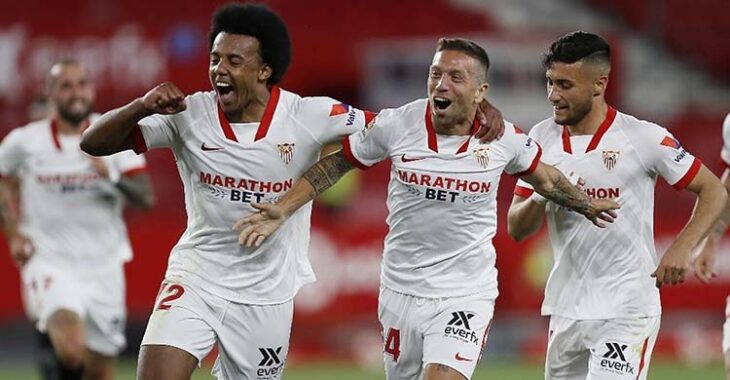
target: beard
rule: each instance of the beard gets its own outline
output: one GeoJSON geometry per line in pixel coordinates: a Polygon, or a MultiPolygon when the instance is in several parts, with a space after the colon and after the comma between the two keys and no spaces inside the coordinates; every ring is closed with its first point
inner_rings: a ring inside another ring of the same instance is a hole
{"type": "Polygon", "coordinates": [[[57,111],[60,117],[74,125],[78,125],[88,117],[91,112],[91,104],[86,102],[84,109],[80,111],[74,111],[67,107],[57,107],[57,111]]]}
{"type": "Polygon", "coordinates": [[[590,98],[587,102],[579,104],[573,106],[574,111],[567,115],[564,119],[560,121],[556,120],[557,123],[563,125],[575,125],[579,123],[592,109],[592,102],[590,98]]]}

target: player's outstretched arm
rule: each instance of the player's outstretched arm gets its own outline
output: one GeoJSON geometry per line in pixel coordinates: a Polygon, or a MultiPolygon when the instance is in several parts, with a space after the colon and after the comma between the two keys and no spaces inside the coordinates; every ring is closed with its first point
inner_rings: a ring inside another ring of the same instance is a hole
{"type": "Polygon", "coordinates": [[[130,134],[140,120],[152,114],[173,114],[178,113],[186,109],[185,96],[174,84],[167,82],[157,86],[145,94],[142,98],[138,98],[122,107],[106,112],[98,119],[82,134],[81,149],[92,156],[101,156],[108,155],[133,148],[133,144],[130,134]]]}
{"type": "Polygon", "coordinates": [[[29,239],[19,231],[18,227],[20,220],[19,203],[20,205],[20,187],[18,179],[14,177],[3,177],[0,181],[0,216],[5,237],[8,243],[11,256],[16,265],[20,268],[30,259],[34,252],[34,247],[30,239],[29,239]]]}
{"type": "Polygon", "coordinates": [[[255,208],[261,211],[257,213],[240,219],[232,226],[236,230],[241,230],[238,241],[240,245],[248,247],[259,247],[267,237],[274,233],[285,220],[299,208],[313,199],[333,185],[343,176],[354,168],[347,160],[341,149],[322,159],[309,169],[278,202],[270,204],[250,204],[255,208]]]}
{"type": "Polygon", "coordinates": [[[592,199],[584,192],[579,188],[571,184],[567,178],[557,169],[553,167],[540,162],[534,172],[521,178],[533,186],[534,190],[549,200],[580,213],[590,220],[595,225],[602,228],[606,226],[604,222],[612,223],[617,216],[615,211],[620,207],[615,201],[608,199],[592,199]]]}
{"type": "MultiPolygon", "coordinates": [[[[723,235],[725,234],[730,223],[730,201],[727,201],[720,217],[715,223],[707,236],[700,245],[699,253],[694,263],[694,272],[696,277],[704,283],[709,283],[711,279],[717,276],[714,266],[715,262],[715,257],[717,250],[717,246],[723,235]]],[[[720,180],[730,193],[730,168],[726,168],[720,180]]]]}
{"type": "Polygon", "coordinates": [[[727,199],[727,191],[718,178],[702,165],[698,173],[688,186],[687,190],[696,193],[698,197],[692,214],[688,222],[672,243],[662,258],[657,269],[652,275],[656,280],[657,287],[664,285],[672,285],[683,283],[691,260],[692,251],[707,234],[720,216],[726,205],[727,199]]]}
{"type": "Polygon", "coordinates": [[[513,199],[508,212],[508,234],[516,241],[521,241],[538,231],[542,224],[545,210],[545,203],[539,203],[529,198],[526,198],[518,195],[514,195],[513,199]]]}

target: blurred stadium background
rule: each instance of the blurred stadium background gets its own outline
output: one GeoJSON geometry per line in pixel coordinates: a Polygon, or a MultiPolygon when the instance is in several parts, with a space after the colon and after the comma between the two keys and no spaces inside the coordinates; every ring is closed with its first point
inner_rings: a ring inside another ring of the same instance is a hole
{"type": "MultiPolygon", "coordinates": [[[[663,124],[675,133],[684,146],[720,174],[721,121],[730,108],[730,3],[726,0],[362,0],[273,0],[265,1],[287,21],[293,42],[293,62],[282,86],[303,95],[327,95],[356,106],[376,110],[426,96],[425,78],[438,36],[466,36],[482,42],[492,58],[489,97],[509,119],[525,129],[550,115],[540,57],[551,41],[570,30],[582,29],[599,33],[608,39],[615,53],[608,101],[620,110],[663,124]]],[[[27,122],[42,88],[42,80],[52,63],[64,57],[77,57],[89,66],[98,89],[95,111],[103,111],[123,104],[162,81],[171,80],[187,93],[211,88],[207,80],[207,29],[211,13],[219,3],[211,1],[71,0],[60,2],[2,0],[0,19],[0,136],[27,122]]],[[[303,289],[297,298],[287,379],[382,379],[380,333],[375,311],[384,225],[388,163],[370,170],[354,174],[316,204],[310,252],[319,281],[303,289]]],[[[542,288],[551,264],[551,254],[545,234],[518,245],[507,237],[504,220],[515,180],[505,176],[499,194],[501,228],[495,242],[498,252],[500,292],[486,357],[474,379],[539,379],[546,340],[547,320],[539,316],[542,288]]],[[[655,350],[651,379],[722,379],[720,343],[725,301],[730,285],[730,254],[719,255],[719,278],[709,287],[693,279],[680,287],[662,290],[664,312],[661,331],[655,350]]],[[[139,341],[166,266],[167,255],[186,224],[182,190],[171,153],[157,150],[147,154],[159,204],[150,212],[128,211],[127,220],[136,258],[126,266],[128,284],[129,346],[120,364],[120,379],[131,379],[139,341]]],[[[18,272],[11,262],[4,241],[0,244],[0,379],[34,379],[32,327],[25,321],[20,297],[18,272]]],[[[655,231],[658,251],[662,253],[691,212],[693,198],[662,183],[657,187],[655,231]]],[[[725,240],[721,250],[730,251],[730,240],[725,240]]]]}

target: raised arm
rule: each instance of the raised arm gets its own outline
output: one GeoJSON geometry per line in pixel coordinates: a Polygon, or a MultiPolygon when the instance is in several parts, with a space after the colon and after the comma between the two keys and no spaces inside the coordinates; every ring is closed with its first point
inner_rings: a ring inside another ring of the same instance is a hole
{"type": "Polygon", "coordinates": [[[133,148],[133,142],[131,138],[131,133],[141,119],[153,114],[174,114],[185,110],[186,106],[184,94],[173,83],[167,82],[155,87],[142,97],[136,99],[122,107],[106,112],[98,119],[82,134],[81,149],[92,156],[101,156],[108,155],[133,148]]]}
{"type": "MultiPolygon", "coordinates": [[[[708,284],[712,278],[716,276],[714,268],[717,246],[730,224],[730,202],[727,201],[719,219],[715,222],[708,235],[700,245],[701,249],[694,263],[694,272],[696,277],[701,281],[708,284]]],[[[730,191],[730,168],[726,168],[721,177],[721,181],[725,187],[726,191],[730,191]]]]}
{"type": "Polygon", "coordinates": [[[249,247],[258,247],[269,236],[276,231],[287,218],[302,206],[315,198],[337,182],[341,177],[354,168],[345,157],[344,152],[340,149],[330,155],[322,159],[309,169],[277,203],[265,204],[251,203],[252,207],[261,210],[257,213],[240,219],[232,227],[237,230],[241,229],[239,236],[239,244],[249,247]]]}
{"type": "Polygon", "coordinates": [[[691,258],[692,251],[708,233],[725,208],[728,196],[725,188],[715,175],[702,165],[698,173],[686,188],[698,196],[693,212],[688,222],[672,243],[663,256],[656,271],[651,275],[656,278],[656,285],[660,287],[665,284],[673,285],[684,282],[691,258]]]}
{"type": "Polygon", "coordinates": [[[597,226],[602,228],[606,225],[600,221],[612,222],[617,215],[615,211],[619,206],[615,201],[608,199],[592,199],[579,188],[571,184],[568,180],[558,169],[540,162],[534,172],[521,178],[530,183],[537,192],[549,200],[555,203],[573,210],[583,215],[597,226]]]}

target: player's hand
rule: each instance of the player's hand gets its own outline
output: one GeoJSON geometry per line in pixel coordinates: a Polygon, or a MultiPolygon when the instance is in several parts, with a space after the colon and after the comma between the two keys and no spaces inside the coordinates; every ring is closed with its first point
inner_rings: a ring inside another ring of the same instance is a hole
{"type": "Polygon", "coordinates": [[[171,82],[166,82],[157,86],[145,94],[142,100],[145,109],[151,114],[175,114],[184,111],[186,107],[185,95],[171,82]]]}
{"type": "Polygon", "coordinates": [[[695,277],[705,284],[709,284],[712,279],[718,276],[714,269],[715,259],[715,254],[717,249],[715,240],[706,237],[699,247],[699,253],[694,262],[694,273],[695,277]]]}
{"type": "Polygon", "coordinates": [[[281,207],[273,203],[260,204],[251,202],[251,206],[261,211],[240,219],[234,224],[233,229],[241,231],[238,240],[239,244],[246,247],[259,247],[263,242],[267,238],[277,230],[286,219],[286,215],[281,207]]]}
{"type": "Polygon", "coordinates": [[[108,166],[104,163],[103,159],[99,157],[89,156],[92,168],[95,171],[103,178],[109,178],[110,176],[110,172],[108,166]]]}
{"type": "Polygon", "coordinates": [[[11,238],[9,242],[10,250],[11,257],[14,262],[18,268],[22,268],[25,264],[32,256],[35,252],[35,248],[31,240],[22,234],[18,233],[11,238]]]}
{"type": "Polygon", "coordinates": [[[593,199],[590,206],[584,216],[588,219],[595,225],[600,228],[605,228],[607,223],[613,223],[615,219],[618,216],[616,210],[620,209],[620,205],[616,202],[610,199],[593,199]]]}
{"type": "Polygon", "coordinates": [[[680,247],[673,243],[667,251],[666,251],[654,273],[650,275],[656,279],[656,285],[659,289],[663,285],[675,285],[677,284],[684,283],[689,266],[691,257],[691,250],[680,247]]]}
{"type": "Polygon", "coordinates": [[[505,127],[504,121],[501,112],[485,99],[483,99],[479,104],[477,108],[477,118],[480,124],[480,128],[475,135],[481,143],[485,143],[500,139],[504,133],[505,127]]]}

